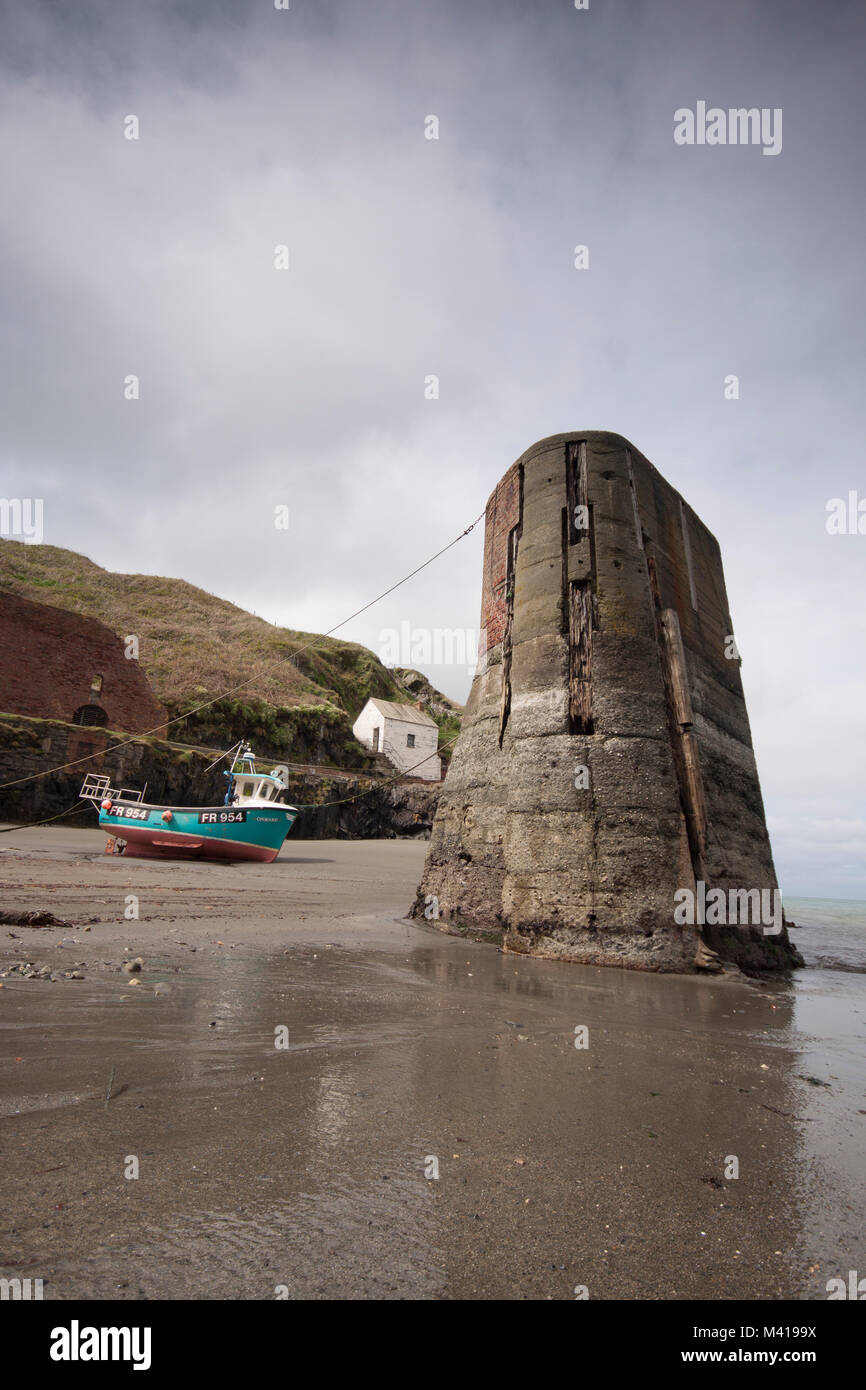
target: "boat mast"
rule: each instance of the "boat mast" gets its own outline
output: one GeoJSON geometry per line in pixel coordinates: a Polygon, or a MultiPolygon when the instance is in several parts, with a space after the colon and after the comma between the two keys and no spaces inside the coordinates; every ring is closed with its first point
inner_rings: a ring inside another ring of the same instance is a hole
{"type": "Polygon", "coordinates": [[[227,758],[232,757],[232,766],[237,756],[237,751],[242,748],[245,741],[241,740],[224,753],[221,754],[203,771],[208,772],[220,762],[227,758]]]}

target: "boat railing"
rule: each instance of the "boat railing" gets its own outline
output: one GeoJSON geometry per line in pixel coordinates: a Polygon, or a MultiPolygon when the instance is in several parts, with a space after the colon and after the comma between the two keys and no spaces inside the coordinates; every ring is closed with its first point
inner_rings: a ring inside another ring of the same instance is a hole
{"type": "Polygon", "coordinates": [[[146,784],[144,789],[124,788],[115,788],[110,785],[110,778],[106,775],[88,774],[83,782],[79,795],[82,800],[89,800],[98,806],[103,800],[141,802],[146,790],[146,784]]]}

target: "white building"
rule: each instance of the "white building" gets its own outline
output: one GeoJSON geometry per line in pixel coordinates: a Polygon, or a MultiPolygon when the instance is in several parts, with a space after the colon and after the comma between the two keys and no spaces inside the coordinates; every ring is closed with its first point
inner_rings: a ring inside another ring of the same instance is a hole
{"type": "Polygon", "coordinates": [[[392,702],[370,697],[353,725],[353,732],[358,741],[373,752],[381,751],[395,767],[423,780],[441,780],[441,760],[437,753],[439,730],[434,720],[416,705],[392,702]]]}

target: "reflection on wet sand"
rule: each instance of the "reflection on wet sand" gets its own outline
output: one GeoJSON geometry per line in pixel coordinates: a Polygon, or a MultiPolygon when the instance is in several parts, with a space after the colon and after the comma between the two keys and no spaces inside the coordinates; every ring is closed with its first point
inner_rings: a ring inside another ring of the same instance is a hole
{"type": "MultiPolygon", "coordinates": [[[[849,1213],[859,1201],[853,1169],[821,1162],[841,1133],[823,1122],[824,1093],[804,1080],[792,986],[644,975],[507,955],[400,920],[424,847],[390,842],[364,844],[366,877],[359,886],[354,847],[335,844],[291,880],[245,879],[249,921],[224,913],[225,881],[209,889],[185,866],[163,866],[146,882],[172,902],[171,921],[102,925],[93,961],[117,959],[118,945],[149,943],[140,987],[94,963],[74,987],[22,981],[2,994],[5,1053],[25,1060],[3,1066],[5,1213],[0,1268],[45,1278],[45,1297],[117,1297],[312,1298],[570,1298],[584,1285],[592,1298],[824,1297],[827,1264],[866,1266],[849,1213]],[[141,1178],[124,1180],[123,1161],[138,1154],[141,1178]],[[107,1105],[104,1087],[113,1066],[118,1090],[107,1105]],[[436,1157],[439,1180],[424,1177],[428,1158],[436,1157]],[[575,1047],[576,1028],[586,1028],[588,1047],[575,1047]],[[288,1029],[288,1046],[274,1045],[280,1028],[288,1029]]],[[[17,863],[43,888],[52,881],[80,905],[110,890],[113,865],[73,892],[62,860],[17,863]]]]}

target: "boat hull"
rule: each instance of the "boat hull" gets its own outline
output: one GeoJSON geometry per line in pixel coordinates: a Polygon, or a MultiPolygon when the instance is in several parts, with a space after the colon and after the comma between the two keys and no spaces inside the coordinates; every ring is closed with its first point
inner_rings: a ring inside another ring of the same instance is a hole
{"type": "Polygon", "coordinates": [[[273,862],[298,814],[296,808],[276,805],[266,808],[250,807],[240,810],[221,807],[200,808],[148,806],[133,802],[115,802],[109,811],[100,809],[99,823],[108,833],[125,841],[124,857],[273,862]]]}

